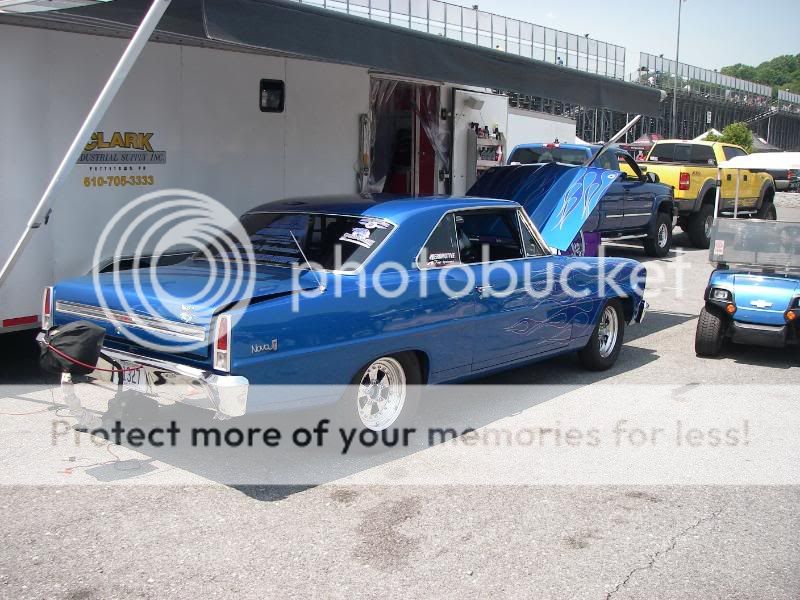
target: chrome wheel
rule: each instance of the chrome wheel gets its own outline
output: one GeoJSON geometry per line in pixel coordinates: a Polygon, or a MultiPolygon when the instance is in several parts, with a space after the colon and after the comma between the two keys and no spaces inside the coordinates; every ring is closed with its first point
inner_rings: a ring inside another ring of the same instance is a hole
{"type": "Polygon", "coordinates": [[[660,248],[666,247],[668,241],[669,235],[669,231],[666,224],[661,224],[658,230],[657,237],[657,242],[660,248]]]}
{"type": "Polygon", "coordinates": [[[407,386],[406,375],[401,365],[396,359],[389,357],[383,357],[373,362],[364,372],[359,381],[356,403],[358,415],[362,423],[366,428],[376,431],[381,431],[391,426],[397,419],[402,411],[407,395],[407,386]]]}
{"type": "Polygon", "coordinates": [[[598,330],[598,342],[599,346],[598,351],[602,358],[607,358],[612,354],[616,345],[619,332],[619,322],[617,312],[613,306],[609,305],[605,307],[601,317],[598,330]]]}

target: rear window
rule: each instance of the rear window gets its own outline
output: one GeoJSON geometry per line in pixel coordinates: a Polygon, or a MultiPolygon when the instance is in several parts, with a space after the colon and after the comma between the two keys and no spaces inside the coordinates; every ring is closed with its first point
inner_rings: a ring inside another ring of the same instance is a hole
{"type": "MultiPolygon", "coordinates": [[[[393,230],[394,225],[380,218],[303,213],[247,213],[239,219],[248,237],[249,248],[258,264],[291,267],[305,263],[303,256],[326,269],[356,270],[393,230]]],[[[233,249],[221,243],[211,248],[211,254],[236,259],[244,249],[240,248],[233,249]]]]}
{"type": "Polygon", "coordinates": [[[690,162],[691,156],[692,146],[688,144],[681,144],[666,143],[655,145],[652,150],[647,161],[654,162],[690,162]]]}
{"type": "Polygon", "coordinates": [[[518,148],[514,151],[509,159],[509,163],[532,164],[540,163],[557,162],[575,165],[582,165],[588,157],[588,150],[541,146],[542,147],[534,147],[518,148]]]}
{"type": "Polygon", "coordinates": [[[723,146],[723,152],[727,161],[737,156],[742,156],[747,155],[745,151],[739,148],[728,146],[723,146]]]}

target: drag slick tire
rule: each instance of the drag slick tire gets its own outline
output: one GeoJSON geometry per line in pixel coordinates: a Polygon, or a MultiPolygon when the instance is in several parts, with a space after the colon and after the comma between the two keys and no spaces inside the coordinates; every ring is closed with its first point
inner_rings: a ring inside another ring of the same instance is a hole
{"type": "Polygon", "coordinates": [[[723,347],[725,323],[720,311],[704,307],[701,311],[698,321],[696,332],[695,345],[696,355],[704,357],[715,357],[719,355],[723,347]]]}
{"type": "Polygon", "coordinates": [[[672,242],[673,227],[671,215],[664,213],[658,213],[654,235],[645,239],[644,244],[645,253],[649,256],[660,258],[666,257],[669,253],[672,242]]]}
{"type": "Polygon", "coordinates": [[[624,335],[625,321],[621,302],[617,299],[612,299],[607,302],[601,311],[597,324],[586,346],[578,352],[579,359],[584,368],[594,371],[603,371],[612,367],[615,363],[621,350],[624,335]]]}

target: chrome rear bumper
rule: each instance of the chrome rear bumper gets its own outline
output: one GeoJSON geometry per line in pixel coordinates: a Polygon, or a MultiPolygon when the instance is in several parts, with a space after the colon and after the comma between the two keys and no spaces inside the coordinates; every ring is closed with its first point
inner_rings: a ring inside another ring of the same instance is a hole
{"type": "MultiPolygon", "coordinates": [[[[113,362],[109,362],[102,357],[96,367],[103,369],[118,369],[124,363],[142,366],[146,380],[146,393],[168,402],[177,402],[213,411],[224,417],[236,417],[244,415],[246,411],[249,383],[244,376],[222,375],[174,362],[139,355],[115,349],[104,347],[101,353],[113,362]]],[[[88,376],[98,380],[119,382],[120,374],[96,370],[88,376]]]]}

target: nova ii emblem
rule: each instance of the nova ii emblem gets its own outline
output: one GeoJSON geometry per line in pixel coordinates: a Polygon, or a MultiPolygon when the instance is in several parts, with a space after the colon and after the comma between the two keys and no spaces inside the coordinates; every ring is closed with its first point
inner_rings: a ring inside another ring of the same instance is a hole
{"type": "Polygon", "coordinates": [[[265,352],[273,352],[277,351],[278,347],[278,339],[273,339],[270,344],[255,344],[251,345],[251,354],[255,354],[265,352]]]}

